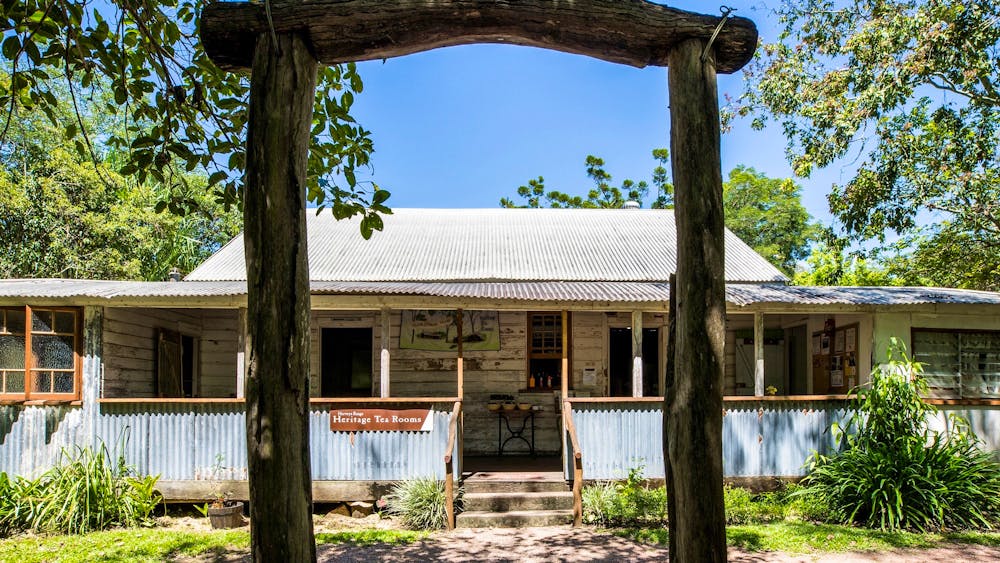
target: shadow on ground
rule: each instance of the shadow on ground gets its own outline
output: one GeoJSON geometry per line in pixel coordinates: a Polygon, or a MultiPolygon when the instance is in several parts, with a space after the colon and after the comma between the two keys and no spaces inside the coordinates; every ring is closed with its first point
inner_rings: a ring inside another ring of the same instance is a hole
{"type": "Polygon", "coordinates": [[[383,545],[363,547],[347,545],[327,545],[319,547],[319,560],[326,562],[367,561],[515,561],[520,562],[565,561],[665,561],[668,554],[665,548],[640,544],[608,534],[566,527],[519,529],[463,529],[436,534],[427,540],[401,546],[387,546],[383,545]]]}

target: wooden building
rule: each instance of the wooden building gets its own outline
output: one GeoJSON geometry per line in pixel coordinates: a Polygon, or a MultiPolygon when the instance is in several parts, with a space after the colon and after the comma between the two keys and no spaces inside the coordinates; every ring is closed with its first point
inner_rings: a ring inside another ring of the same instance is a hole
{"type": "MultiPolygon", "coordinates": [[[[672,211],[654,210],[402,210],[385,217],[385,230],[364,241],[355,221],[334,221],[328,212],[309,216],[311,299],[311,456],[317,501],[375,497],[386,482],[423,475],[446,476],[445,453],[454,450],[460,476],[463,456],[484,467],[547,457],[571,479],[577,453],[584,480],[616,478],[640,464],[649,477],[662,477],[662,398],[670,274],[674,273],[676,240],[672,211]],[[416,429],[368,431],[339,422],[371,411],[428,411],[416,429]]],[[[180,282],[149,282],[54,280],[0,280],[0,471],[32,476],[54,463],[63,447],[105,444],[120,451],[144,473],[161,475],[161,490],[171,500],[200,500],[223,491],[245,497],[246,461],[243,394],[246,282],[242,237],[238,237],[180,282]]],[[[889,337],[899,337],[926,367],[935,403],[968,419],[990,449],[1000,448],[1000,294],[937,288],[839,288],[790,286],[779,271],[727,230],[724,464],[727,477],[746,478],[800,475],[808,453],[833,447],[826,428],[845,414],[845,394],[885,358],[889,337]]]]}

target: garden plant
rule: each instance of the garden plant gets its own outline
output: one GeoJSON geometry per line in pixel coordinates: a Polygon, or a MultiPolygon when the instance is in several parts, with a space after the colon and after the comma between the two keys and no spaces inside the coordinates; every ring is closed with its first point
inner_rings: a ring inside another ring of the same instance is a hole
{"type": "Polygon", "coordinates": [[[922,399],[928,389],[921,365],[908,359],[902,344],[893,338],[889,348],[889,361],[873,370],[870,383],[856,390],[851,415],[844,427],[834,425],[833,430],[844,446],[840,452],[827,456],[816,452],[808,462],[810,470],[799,495],[812,498],[829,506],[831,520],[885,530],[938,530],[990,528],[1000,522],[1000,464],[980,448],[978,439],[964,420],[951,415],[947,433],[931,430],[928,420],[938,415],[936,408],[922,399]]]}

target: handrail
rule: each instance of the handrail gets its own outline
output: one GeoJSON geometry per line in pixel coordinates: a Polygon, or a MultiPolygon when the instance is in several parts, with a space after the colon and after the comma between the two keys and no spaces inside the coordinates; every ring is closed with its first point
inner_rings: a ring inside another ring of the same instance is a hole
{"type": "MultiPolygon", "coordinates": [[[[315,397],[309,397],[309,405],[322,405],[326,404],[337,405],[361,405],[375,407],[387,405],[418,405],[440,403],[449,403],[460,399],[456,397],[394,397],[390,398],[348,397],[333,398],[315,397]]],[[[175,398],[135,397],[101,397],[96,401],[101,404],[172,404],[176,403],[197,404],[221,403],[236,404],[245,404],[245,398],[175,398]]]]}
{"type": "Polygon", "coordinates": [[[564,401],[562,411],[564,427],[565,431],[569,434],[570,442],[573,451],[574,467],[573,492],[573,507],[574,527],[579,527],[582,523],[582,487],[583,477],[582,452],[580,448],[576,430],[572,415],[572,404],[568,401],[564,401]]]}
{"type": "Polygon", "coordinates": [[[454,478],[453,455],[458,431],[459,419],[461,418],[462,404],[462,400],[456,400],[449,421],[449,429],[447,441],[447,445],[444,457],[445,469],[445,484],[444,482],[445,493],[446,528],[450,530],[454,529],[455,525],[454,500],[454,478]]]}
{"type": "MultiPolygon", "coordinates": [[[[757,401],[770,402],[801,402],[846,401],[852,399],[853,395],[797,395],[775,396],[748,396],[728,395],[723,397],[723,402],[753,402],[757,401]]],[[[663,403],[664,397],[569,397],[565,399],[575,404],[596,403],[626,404],[647,403],[663,403]]]]}

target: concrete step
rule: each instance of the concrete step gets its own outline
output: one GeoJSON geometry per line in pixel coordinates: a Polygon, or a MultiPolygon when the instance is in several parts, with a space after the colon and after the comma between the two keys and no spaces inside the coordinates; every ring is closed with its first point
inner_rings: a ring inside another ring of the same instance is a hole
{"type": "Polygon", "coordinates": [[[572,524],[573,518],[572,510],[542,510],[536,511],[489,512],[477,511],[460,513],[456,518],[456,527],[465,528],[512,528],[533,527],[572,524]]]}
{"type": "Polygon", "coordinates": [[[564,479],[558,474],[553,474],[559,476],[535,478],[528,479],[515,477],[501,478],[493,476],[485,477],[472,476],[464,480],[463,485],[466,493],[508,493],[531,492],[562,492],[570,490],[564,479]]]}
{"type": "Polygon", "coordinates": [[[505,492],[483,493],[466,493],[463,497],[463,503],[466,511],[504,512],[534,510],[561,510],[572,509],[573,503],[573,497],[572,492],[564,491],[547,491],[545,492],[505,492]]]}

